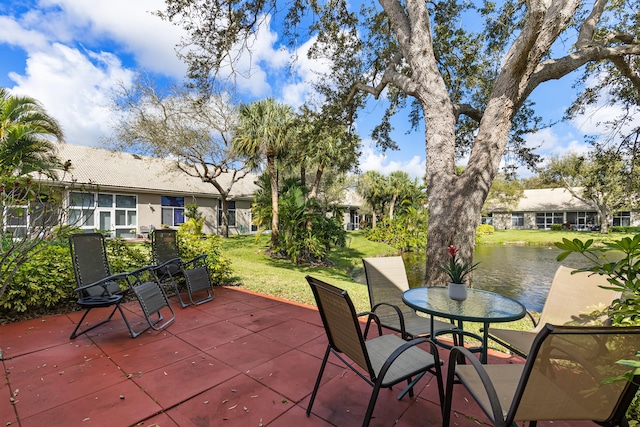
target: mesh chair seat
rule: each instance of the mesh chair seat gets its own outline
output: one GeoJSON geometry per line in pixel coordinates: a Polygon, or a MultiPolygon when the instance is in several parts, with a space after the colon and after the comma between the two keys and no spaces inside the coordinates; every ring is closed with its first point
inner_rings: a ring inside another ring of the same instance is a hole
{"type": "Polygon", "coordinates": [[[390,387],[406,380],[408,385],[397,398],[401,399],[406,393],[413,396],[413,386],[428,370],[436,376],[441,402],[444,397],[440,364],[437,347],[433,341],[423,338],[406,341],[394,334],[384,335],[365,341],[355,309],[347,292],[334,286],[308,276],[306,278],[313,292],[329,342],[320,369],[307,409],[307,415],[310,415],[329,356],[333,354],[355,373],[373,387],[372,393],[362,426],[367,426],[372,416],[380,389],[390,387]],[[431,352],[428,352],[418,347],[419,344],[429,344],[431,352]]]}
{"type": "Polygon", "coordinates": [[[153,261],[158,267],[157,271],[161,282],[171,284],[183,308],[191,304],[198,305],[212,300],[214,296],[214,289],[206,259],[206,254],[200,255],[188,261],[182,260],[177,243],[177,231],[168,229],[155,230],[151,235],[152,253],[153,261]],[[188,301],[183,298],[182,289],[186,290],[188,301]]]}
{"type": "Polygon", "coordinates": [[[466,387],[494,425],[501,427],[511,426],[514,422],[529,421],[532,426],[538,421],[567,421],[590,420],[605,426],[628,426],[625,414],[638,389],[640,375],[635,375],[632,369],[616,362],[624,359],[633,360],[640,345],[640,327],[568,326],[554,326],[546,323],[535,339],[525,364],[515,365],[507,364],[483,365],[466,349],[456,346],[450,353],[448,370],[446,399],[443,411],[443,426],[448,427],[451,415],[455,377],[466,387]],[[630,381],[625,380],[611,381],[631,373],[630,381]],[[461,356],[471,364],[458,364],[461,356]]]}

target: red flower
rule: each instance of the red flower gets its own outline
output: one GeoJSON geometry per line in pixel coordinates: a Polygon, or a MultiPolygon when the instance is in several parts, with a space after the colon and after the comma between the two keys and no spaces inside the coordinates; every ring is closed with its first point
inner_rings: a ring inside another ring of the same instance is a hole
{"type": "Polygon", "coordinates": [[[465,277],[477,267],[478,263],[474,264],[470,263],[465,263],[457,259],[457,255],[460,249],[453,245],[448,246],[448,252],[451,257],[448,263],[440,266],[440,269],[447,274],[450,278],[452,283],[464,283],[465,277]]]}
{"type": "Polygon", "coordinates": [[[455,257],[459,251],[460,250],[456,247],[452,245],[450,245],[448,249],[449,254],[453,257],[455,257]]]}

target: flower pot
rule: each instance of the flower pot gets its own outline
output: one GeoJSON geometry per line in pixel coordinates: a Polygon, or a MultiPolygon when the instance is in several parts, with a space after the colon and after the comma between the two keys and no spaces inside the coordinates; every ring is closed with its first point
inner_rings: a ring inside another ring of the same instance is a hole
{"type": "Polygon", "coordinates": [[[448,293],[450,298],[454,300],[461,301],[466,300],[467,296],[467,283],[449,283],[448,288],[448,293]]]}

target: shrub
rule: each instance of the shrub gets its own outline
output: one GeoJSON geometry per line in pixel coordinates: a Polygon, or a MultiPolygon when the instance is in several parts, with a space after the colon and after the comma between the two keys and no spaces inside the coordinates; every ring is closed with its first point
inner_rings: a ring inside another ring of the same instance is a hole
{"type": "Polygon", "coordinates": [[[563,227],[562,224],[551,224],[550,230],[551,229],[553,231],[562,231],[563,227]]]}
{"type": "Polygon", "coordinates": [[[630,234],[636,233],[640,233],[640,227],[634,226],[612,226],[610,229],[611,232],[625,233],[630,234]]]}
{"type": "Polygon", "coordinates": [[[53,243],[43,248],[39,246],[40,252],[36,251],[24,262],[20,266],[12,281],[7,288],[0,303],[5,309],[21,312],[42,307],[52,307],[62,302],[68,301],[74,297],[74,291],[76,284],[68,245],[61,243],[53,243]]]}
{"type": "Polygon", "coordinates": [[[387,220],[380,224],[374,229],[367,229],[365,232],[365,237],[370,240],[387,244],[402,252],[408,252],[422,249],[426,247],[427,237],[427,215],[425,210],[410,207],[401,215],[396,217],[392,220],[387,220]]]}
{"type": "Polygon", "coordinates": [[[487,224],[482,224],[477,227],[476,235],[485,235],[494,234],[495,230],[494,226],[487,224]]]}
{"type": "Polygon", "coordinates": [[[232,274],[231,266],[231,262],[222,255],[221,246],[221,237],[213,235],[201,236],[192,233],[190,227],[185,227],[181,226],[178,230],[177,236],[180,253],[183,259],[191,259],[202,254],[207,254],[207,262],[210,272],[212,280],[214,284],[224,284],[228,282],[232,274]]]}
{"type": "Polygon", "coordinates": [[[106,239],[107,255],[110,265],[112,274],[132,271],[152,263],[150,249],[140,245],[128,243],[122,238],[117,237],[112,239],[106,239]]]}

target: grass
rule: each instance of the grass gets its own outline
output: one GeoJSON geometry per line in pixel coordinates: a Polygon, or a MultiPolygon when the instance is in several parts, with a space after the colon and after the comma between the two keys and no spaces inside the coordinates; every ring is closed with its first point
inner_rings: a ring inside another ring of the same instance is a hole
{"type": "MultiPolygon", "coordinates": [[[[234,275],[233,280],[241,285],[245,289],[295,302],[315,305],[312,293],[305,279],[307,274],[347,290],[357,311],[365,311],[369,309],[369,302],[366,285],[355,282],[351,277],[362,268],[361,258],[396,254],[396,250],[387,245],[368,241],[362,231],[349,231],[346,248],[333,249],[330,258],[333,266],[297,266],[287,260],[272,258],[266,254],[269,244],[269,235],[264,235],[256,240],[255,236],[241,235],[223,239],[222,253],[231,260],[234,275]]],[[[609,235],[587,232],[521,230],[498,230],[492,235],[482,236],[480,244],[508,244],[551,245],[565,238],[593,239],[597,241],[605,241],[625,237],[621,234],[609,235]]],[[[526,317],[518,321],[500,324],[500,327],[522,330],[532,329],[531,321],[526,317]]],[[[464,328],[477,333],[483,325],[470,323],[464,328]]],[[[501,349],[492,344],[492,348],[501,349]]]]}
{"type": "Polygon", "coordinates": [[[366,286],[355,282],[350,276],[362,267],[361,258],[365,257],[396,254],[396,250],[387,245],[368,241],[361,232],[349,232],[346,247],[333,250],[330,257],[332,267],[318,266],[297,266],[287,260],[272,258],[266,254],[269,243],[269,236],[265,235],[256,240],[254,236],[235,236],[223,240],[222,253],[231,260],[234,274],[233,280],[242,284],[243,288],[256,292],[306,304],[313,304],[313,295],[305,279],[307,274],[347,290],[352,299],[357,311],[363,311],[369,308],[366,286]]]}
{"type": "MultiPolygon", "coordinates": [[[[223,240],[222,252],[231,260],[234,276],[233,280],[249,290],[301,303],[313,304],[313,296],[305,279],[305,275],[311,275],[345,289],[349,292],[357,310],[364,311],[369,307],[366,286],[355,282],[352,277],[362,266],[361,258],[375,256],[392,255],[396,253],[395,249],[387,245],[368,241],[362,231],[349,231],[346,248],[333,249],[330,258],[333,265],[329,267],[321,266],[297,266],[287,260],[270,258],[266,253],[269,243],[269,235],[264,235],[256,240],[255,236],[244,235],[231,237],[223,240]]],[[[603,241],[625,237],[621,234],[608,235],[592,232],[524,230],[497,230],[494,234],[482,236],[480,244],[508,244],[551,245],[562,240],[562,238],[603,241]]]]}
{"type": "Polygon", "coordinates": [[[585,240],[592,239],[596,242],[608,241],[621,238],[628,236],[633,237],[633,234],[620,233],[610,234],[602,234],[598,232],[558,231],[546,230],[496,230],[494,234],[481,236],[480,240],[480,244],[522,244],[540,246],[545,246],[552,245],[556,242],[561,242],[564,237],[570,240],[576,239],[585,240]]]}

